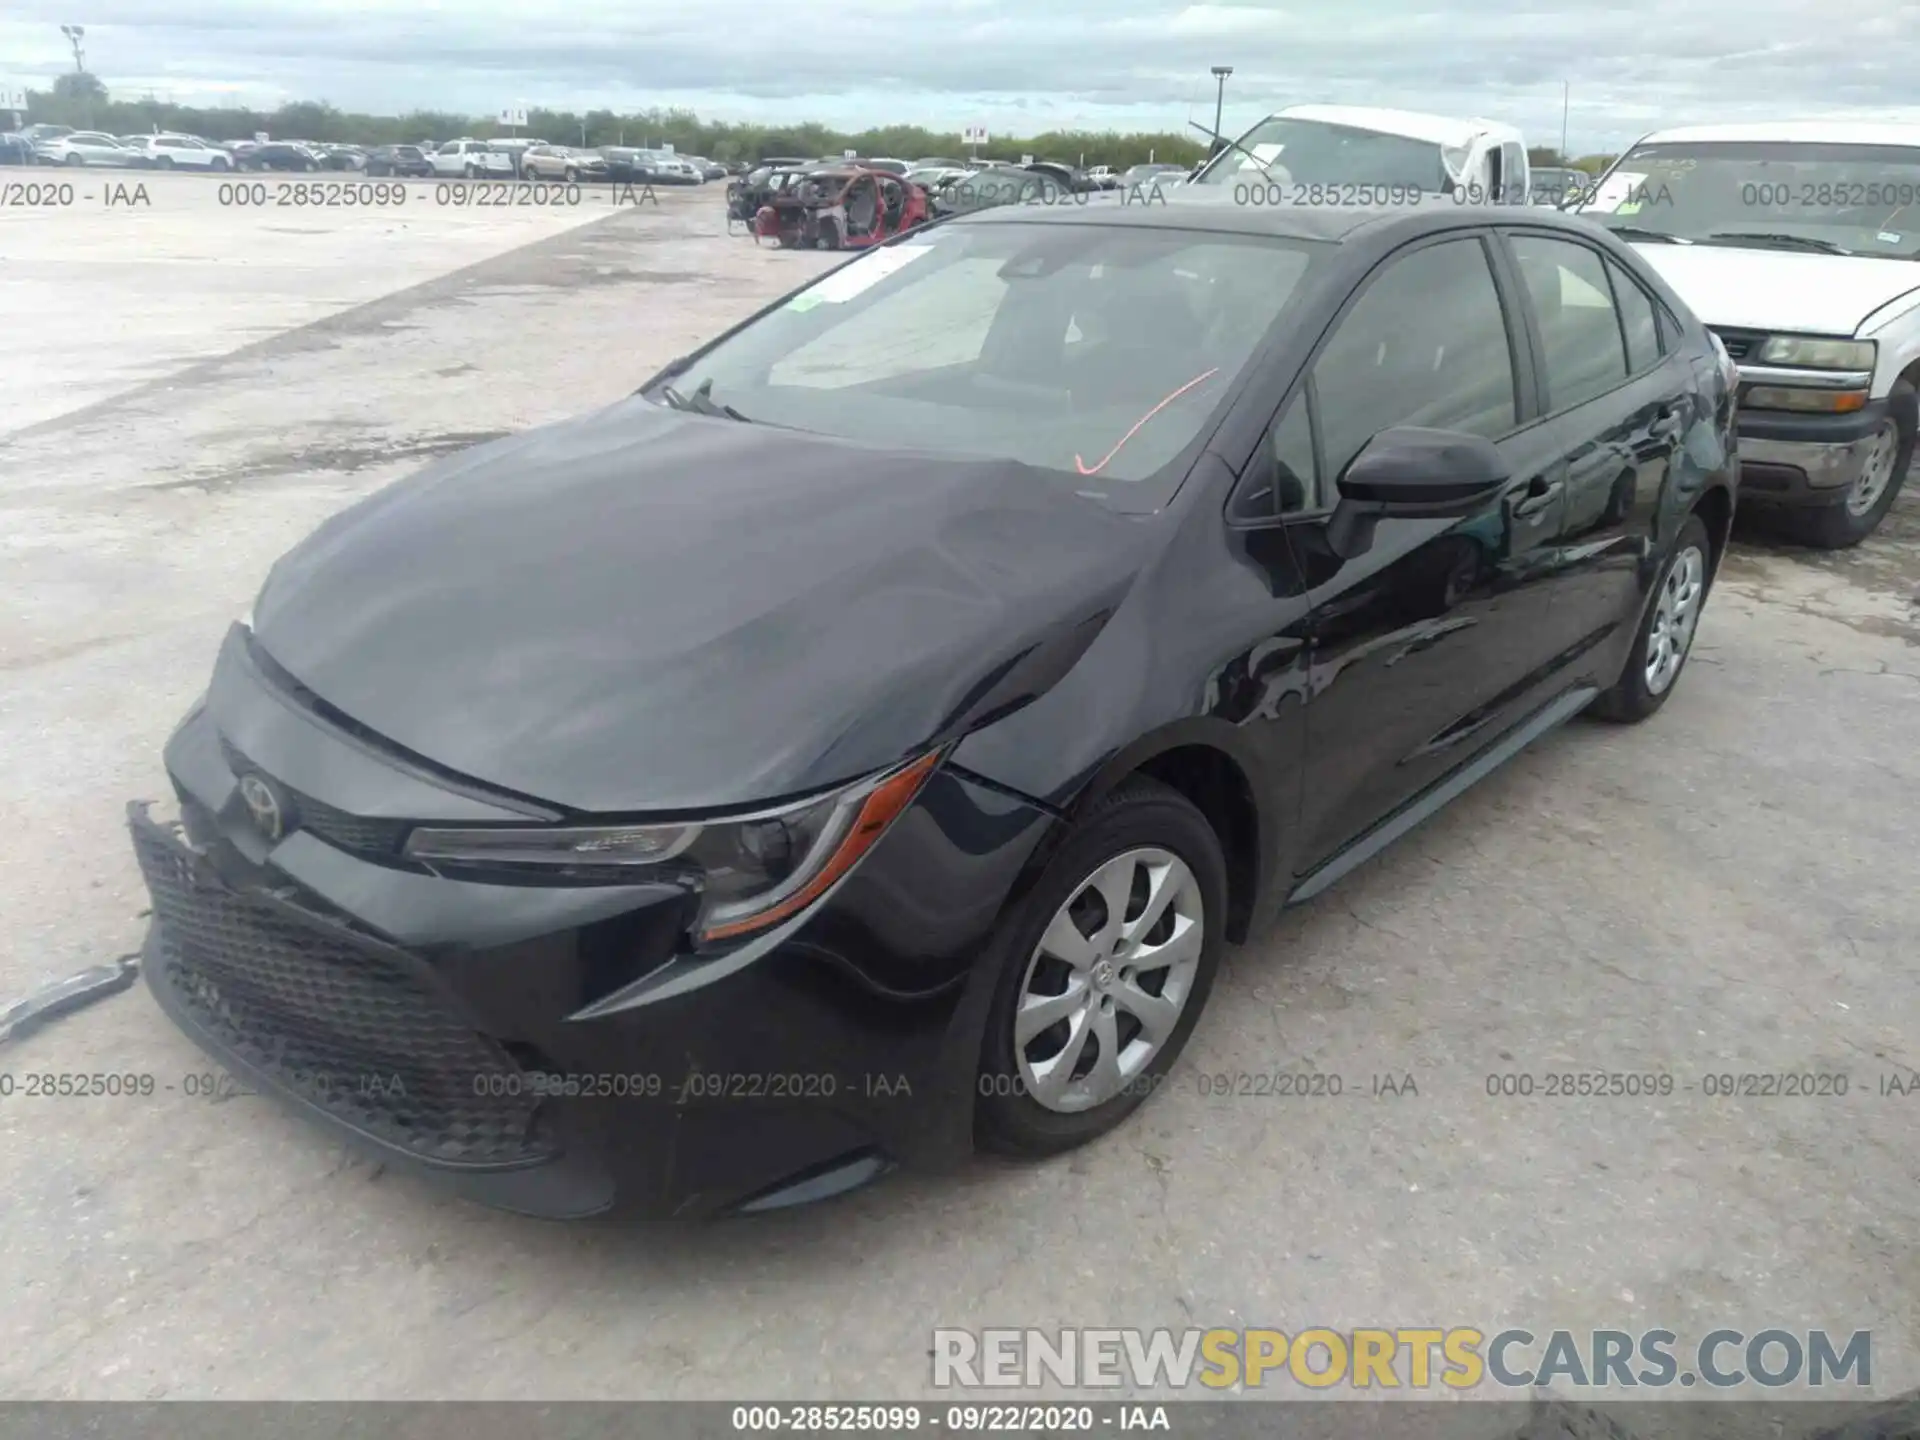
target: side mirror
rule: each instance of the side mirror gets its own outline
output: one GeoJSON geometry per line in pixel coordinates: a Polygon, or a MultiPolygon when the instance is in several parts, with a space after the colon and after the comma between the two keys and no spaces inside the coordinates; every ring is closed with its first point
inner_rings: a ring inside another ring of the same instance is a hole
{"type": "Polygon", "coordinates": [[[1496,445],[1481,436],[1421,427],[1395,427],[1374,435],[1336,482],[1340,498],[1326,528],[1328,547],[1342,559],[1353,559],[1371,547],[1377,522],[1383,518],[1455,518],[1470,515],[1503,493],[1511,472],[1496,445]]]}

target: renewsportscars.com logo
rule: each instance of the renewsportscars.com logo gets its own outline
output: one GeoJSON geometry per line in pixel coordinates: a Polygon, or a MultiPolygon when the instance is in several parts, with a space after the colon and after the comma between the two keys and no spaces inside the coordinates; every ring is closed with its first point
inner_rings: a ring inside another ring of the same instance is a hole
{"type": "Polygon", "coordinates": [[[1567,1385],[1599,1388],[1871,1386],[1871,1331],[1853,1331],[1841,1345],[1826,1330],[1713,1330],[1689,1346],[1669,1329],[1534,1332],[1514,1327],[1491,1333],[1472,1327],[1355,1328],[1346,1331],[1316,1327],[1289,1334],[1275,1329],[936,1329],[933,1333],[933,1385],[938,1388],[1090,1387],[1252,1389],[1289,1384],[1323,1391],[1337,1386],[1373,1390],[1567,1385]]]}

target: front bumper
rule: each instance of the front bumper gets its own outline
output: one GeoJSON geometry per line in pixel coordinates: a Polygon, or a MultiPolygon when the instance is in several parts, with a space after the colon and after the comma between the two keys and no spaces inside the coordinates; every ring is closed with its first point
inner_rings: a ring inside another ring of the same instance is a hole
{"type": "Polygon", "coordinates": [[[132,810],[129,826],[154,904],[144,966],[158,1003],[183,1031],[239,1077],[379,1160],[426,1175],[474,1201],[553,1219],[610,1212],[662,1218],[772,1208],[849,1188],[898,1164],[953,1165],[971,1152],[974,1075],[992,978],[980,961],[987,937],[1048,823],[1043,812],[952,772],[940,773],[849,878],[806,916],[732,954],[707,958],[682,951],[688,897],[672,886],[550,887],[450,881],[370,853],[395,833],[388,822],[334,807],[411,778],[265,692],[224,653],[213,692],[169,741],[165,761],[182,809],[177,831],[132,810]],[[248,818],[235,771],[250,768],[308,787],[326,776],[331,798],[298,794],[314,824],[269,843],[248,818]]]}
{"type": "Polygon", "coordinates": [[[1841,504],[1860,474],[1872,439],[1890,413],[1888,400],[1875,400],[1850,415],[1824,415],[1742,409],[1737,417],[1742,503],[1812,508],[1841,504]]]}

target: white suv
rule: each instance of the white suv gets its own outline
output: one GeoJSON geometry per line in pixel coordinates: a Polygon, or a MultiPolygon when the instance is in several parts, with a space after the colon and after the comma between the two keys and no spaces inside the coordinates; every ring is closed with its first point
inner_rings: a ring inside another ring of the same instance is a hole
{"type": "Polygon", "coordinates": [[[180,135],[163,134],[143,137],[137,148],[133,148],[134,164],[161,170],[190,169],[223,172],[233,169],[234,161],[228,152],[195,137],[180,135]]]}
{"type": "Polygon", "coordinates": [[[1879,526],[1905,479],[1916,441],[1916,389],[1920,387],[1920,124],[1808,121],[1717,125],[1657,131],[1631,146],[1597,183],[1581,211],[1635,246],[1714,332],[1740,371],[1738,435],[1742,508],[1768,508],[1801,541],[1826,549],[1856,545],[1879,526]]]}
{"type": "Polygon", "coordinates": [[[439,176],[475,178],[511,178],[515,173],[514,157],[506,151],[494,147],[493,142],[473,139],[469,137],[446,142],[429,157],[435,174],[439,176]]]}

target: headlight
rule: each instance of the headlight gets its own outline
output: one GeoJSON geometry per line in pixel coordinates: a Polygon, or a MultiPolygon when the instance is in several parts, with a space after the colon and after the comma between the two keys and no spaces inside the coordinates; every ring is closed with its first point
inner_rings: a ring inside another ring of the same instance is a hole
{"type": "Polygon", "coordinates": [[[1784,336],[1769,338],[1760,352],[1759,363],[1843,371],[1870,370],[1874,367],[1877,351],[1876,343],[1869,340],[1847,340],[1784,336]]]}
{"type": "Polygon", "coordinates": [[[654,876],[684,879],[699,890],[702,907],[693,931],[699,944],[736,938],[769,927],[804,910],[844,877],[913,801],[942,758],[937,751],[828,793],[775,809],[712,821],[583,827],[525,826],[414,829],[406,842],[404,854],[432,869],[507,872],[564,883],[635,883],[654,876]]]}

